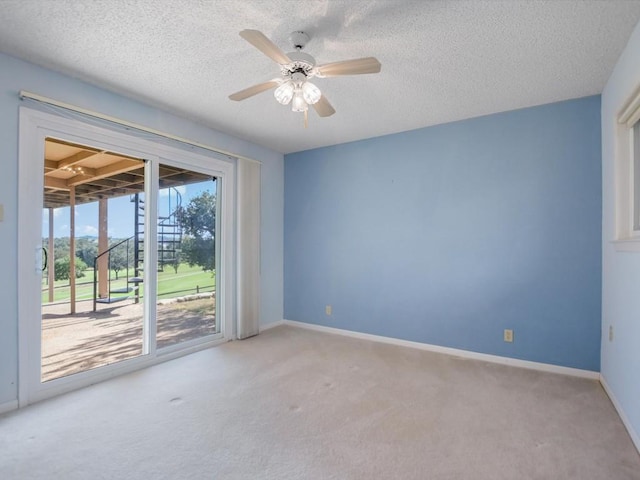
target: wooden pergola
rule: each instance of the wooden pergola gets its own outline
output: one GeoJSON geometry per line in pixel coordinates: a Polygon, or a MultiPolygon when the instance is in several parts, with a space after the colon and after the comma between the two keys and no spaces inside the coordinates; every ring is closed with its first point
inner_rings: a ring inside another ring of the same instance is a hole
{"type": "MultiPolygon", "coordinates": [[[[49,227],[48,261],[49,301],[53,302],[55,272],[54,267],[54,209],[68,206],[70,210],[69,224],[70,230],[70,272],[75,272],[75,205],[98,202],[98,251],[102,252],[108,249],[108,199],[127,195],[131,195],[144,192],[144,161],[145,160],[47,137],[45,144],[44,175],[44,208],[48,209],[49,227]]],[[[210,179],[210,176],[175,167],[160,165],[159,170],[159,189],[175,187],[210,179]]],[[[108,281],[107,257],[103,255],[98,264],[98,281],[100,295],[104,294],[108,281]]],[[[75,274],[70,276],[70,296],[71,314],[75,313],[76,294],[75,287],[75,274]]]]}

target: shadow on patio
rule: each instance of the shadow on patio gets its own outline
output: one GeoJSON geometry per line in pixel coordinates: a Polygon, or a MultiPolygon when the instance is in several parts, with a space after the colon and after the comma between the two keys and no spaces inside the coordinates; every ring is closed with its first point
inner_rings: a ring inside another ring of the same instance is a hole
{"type": "MultiPolygon", "coordinates": [[[[68,314],[69,304],[56,304],[42,305],[42,378],[43,382],[132,358],[142,354],[142,328],[143,308],[142,304],[105,305],[96,312],[92,312],[92,301],[77,302],[77,311],[74,315],[68,314]]],[[[184,302],[164,303],[157,305],[157,347],[161,348],[216,333],[215,316],[215,298],[207,297],[184,302]]]]}

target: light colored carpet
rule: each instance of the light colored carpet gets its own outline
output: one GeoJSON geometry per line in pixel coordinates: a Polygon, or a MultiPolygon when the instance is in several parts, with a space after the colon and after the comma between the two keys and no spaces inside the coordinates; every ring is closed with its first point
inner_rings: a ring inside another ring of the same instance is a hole
{"type": "Polygon", "coordinates": [[[521,369],[287,327],[278,327],[247,341],[234,342],[52,399],[0,418],[0,479],[13,479],[523,479],[640,479],[640,458],[599,382],[521,369]]]}

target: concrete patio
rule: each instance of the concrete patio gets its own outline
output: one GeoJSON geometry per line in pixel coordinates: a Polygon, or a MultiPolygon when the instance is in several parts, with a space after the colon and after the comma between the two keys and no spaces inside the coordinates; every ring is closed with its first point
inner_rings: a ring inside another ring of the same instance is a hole
{"type": "MultiPolygon", "coordinates": [[[[76,302],[76,314],[69,314],[69,303],[45,304],[42,308],[42,378],[43,382],[139,356],[142,352],[142,333],[143,305],[134,303],[130,299],[117,304],[99,305],[96,312],[92,311],[92,300],[76,302]]],[[[161,301],[157,306],[157,320],[158,326],[157,347],[161,348],[216,333],[215,310],[215,296],[204,296],[190,297],[188,301],[161,301]]]]}

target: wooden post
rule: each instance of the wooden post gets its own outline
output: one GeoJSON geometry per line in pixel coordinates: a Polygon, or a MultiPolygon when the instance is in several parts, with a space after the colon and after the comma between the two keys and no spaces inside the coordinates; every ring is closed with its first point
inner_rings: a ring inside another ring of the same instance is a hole
{"type": "MultiPolygon", "coordinates": [[[[98,240],[98,254],[105,252],[108,248],[108,199],[99,199],[98,240]]],[[[109,263],[108,261],[109,253],[99,258],[97,263],[98,273],[98,298],[108,298],[108,293],[109,263]]]]}
{"type": "Polygon", "coordinates": [[[48,263],[47,267],[48,273],[48,299],[50,303],[54,301],[55,266],[54,245],[54,208],[49,208],[49,229],[48,236],[49,234],[48,243],[48,263]]]}
{"type": "Polygon", "coordinates": [[[75,186],[70,186],[69,194],[70,196],[70,203],[69,207],[70,215],[70,237],[69,241],[70,247],[69,280],[70,290],[70,308],[71,306],[70,314],[76,314],[76,288],[75,265],[75,190],[75,186]]]}

